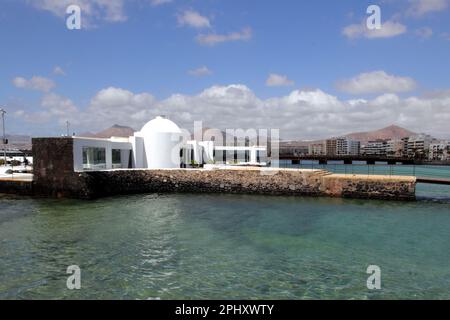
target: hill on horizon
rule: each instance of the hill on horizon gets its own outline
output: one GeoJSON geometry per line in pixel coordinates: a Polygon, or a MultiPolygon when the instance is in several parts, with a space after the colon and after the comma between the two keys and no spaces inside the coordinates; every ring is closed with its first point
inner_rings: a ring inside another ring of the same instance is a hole
{"type": "MultiPolygon", "coordinates": [[[[343,135],[340,137],[346,137],[352,140],[360,141],[363,144],[371,141],[380,139],[385,140],[395,139],[399,139],[410,136],[416,135],[417,133],[401,127],[395,125],[391,125],[381,129],[365,132],[356,132],[343,135]]],[[[286,147],[291,146],[289,147],[307,146],[314,143],[320,143],[333,137],[328,137],[323,139],[318,139],[310,141],[294,140],[282,141],[281,144],[286,147]]]]}
{"type": "Polygon", "coordinates": [[[361,132],[351,133],[344,136],[350,139],[360,141],[363,143],[367,143],[369,141],[381,139],[384,140],[395,139],[399,139],[410,136],[416,135],[416,133],[401,127],[394,125],[392,125],[378,130],[365,132],[361,132]]]}
{"type": "MultiPolygon", "coordinates": [[[[395,125],[393,125],[377,130],[365,132],[360,132],[350,133],[343,136],[353,140],[361,141],[364,145],[368,141],[380,139],[386,140],[391,139],[400,139],[409,136],[416,135],[417,133],[395,125]]],[[[125,137],[129,137],[134,135],[135,130],[130,127],[116,124],[111,127],[96,133],[91,132],[87,132],[77,135],[81,137],[96,138],[125,137]]],[[[31,137],[26,135],[6,135],[9,140],[9,147],[28,150],[31,150],[31,137]]],[[[326,137],[325,139],[310,141],[295,140],[281,141],[279,145],[286,146],[306,146],[313,143],[318,143],[327,139],[326,137]]],[[[231,139],[222,130],[221,132],[226,140],[231,139]]],[[[207,128],[203,128],[203,133],[209,129],[207,128]]]]}
{"type": "Polygon", "coordinates": [[[96,133],[88,132],[83,133],[79,135],[80,137],[99,138],[123,137],[128,137],[133,136],[135,131],[133,128],[116,124],[111,127],[96,133]]]}

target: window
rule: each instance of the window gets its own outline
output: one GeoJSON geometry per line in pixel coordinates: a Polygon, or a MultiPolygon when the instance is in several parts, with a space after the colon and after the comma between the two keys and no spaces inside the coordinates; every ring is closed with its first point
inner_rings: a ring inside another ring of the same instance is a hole
{"type": "Polygon", "coordinates": [[[106,152],[105,148],[89,147],[84,147],[82,148],[83,154],[83,169],[88,170],[105,169],[106,167],[106,152]]]}
{"type": "Polygon", "coordinates": [[[121,154],[121,150],[119,149],[112,149],[112,167],[115,168],[120,168],[122,167],[121,154]]]}

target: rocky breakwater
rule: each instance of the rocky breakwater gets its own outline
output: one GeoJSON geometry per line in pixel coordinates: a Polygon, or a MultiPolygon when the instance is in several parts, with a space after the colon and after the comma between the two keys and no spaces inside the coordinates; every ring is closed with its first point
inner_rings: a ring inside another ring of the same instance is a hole
{"type": "Polygon", "coordinates": [[[369,199],[394,200],[415,200],[416,178],[411,176],[396,176],[374,175],[370,176],[366,175],[355,175],[331,174],[323,177],[322,188],[323,194],[335,197],[369,199]]]}
{"type": "Polygon", "coordinates": [[[80,173],[80,178],[84,180],[82,184],[88,188],[82,192],[90,197],[99,197],[108,195],[153,192],[217,193],[255,194],[278,195],[299,195],[318,196],[322,195],[321,189],[321,170],[280,170],[266,169],[262,171],[258,168],[241,168],[239,169],[217,169],[213,170],[195,169],[134,170],[120,170],[89,172],[80,173]]]}
{"type": "Polygon", "coordinates": [[[198,169],[135,170],[116,170],[79,173],[80,185],[84,189],[79,193],[82,197],[93,198],[121,194],[163,192],[201,193],[224,193],[305,196],[325,196],[372,199],[415,200],[415,177],[396,177],[353,175],[341,175],[331,174],[323,170],[270,169],[250,168],[227,168],[210,170],[198,169]]]}

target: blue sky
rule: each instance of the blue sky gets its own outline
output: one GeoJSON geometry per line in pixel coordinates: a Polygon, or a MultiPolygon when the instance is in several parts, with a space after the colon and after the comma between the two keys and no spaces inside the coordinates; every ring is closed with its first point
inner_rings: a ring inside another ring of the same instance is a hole
{"type": "Polygon", "coordinates": [[[64,131],[64,121],[69,120],[76,132],[100,130],[117,122],[137,128],[156,114],[165,114],[187,128],[196,120],[202,120],[206,126],[231,127],[279,128],[285,138],[316,138],[396,124],[442,137],[450,137],[450,60],[450,12],[448,0],[424,0],[370,1],[352,0],[330,1],[259,1],[243,0],[237,1],[199,0],[195,1],[111,0],[106,7],[97,0],[3,0],[0,5],[0,104],[8,110],[8,128],[11,132],[38,135],[57,135],[64,131]],[[367,6],[377,4],[381,9],[382,32],[375,34],[364,30],[367,6]],[[82,11],[82,30],[67,30],[65,8],[72,3],[79,4],[82,11]]]}

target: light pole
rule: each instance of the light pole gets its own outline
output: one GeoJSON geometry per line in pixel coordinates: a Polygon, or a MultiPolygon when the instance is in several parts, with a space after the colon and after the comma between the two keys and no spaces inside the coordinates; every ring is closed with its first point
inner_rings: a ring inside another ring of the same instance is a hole
{"type": "Polygon", "coordinates": [[[66,123],[67,135],[67,137],[69,137],[69,133],[70,123],[67,119],[66,123]]]}
{"type": "Polygon", "coordinates": [[[2,121],[3,127],[2,125],[3,131],[3,144],[4,154],[4,158],[5,164],[4,162],[5,167],[7,165],[6,148],[6,142],[5,125],[5,117],[6,111],[2,108],[1,107],[0,112],[2,116],[2,121]]]}

